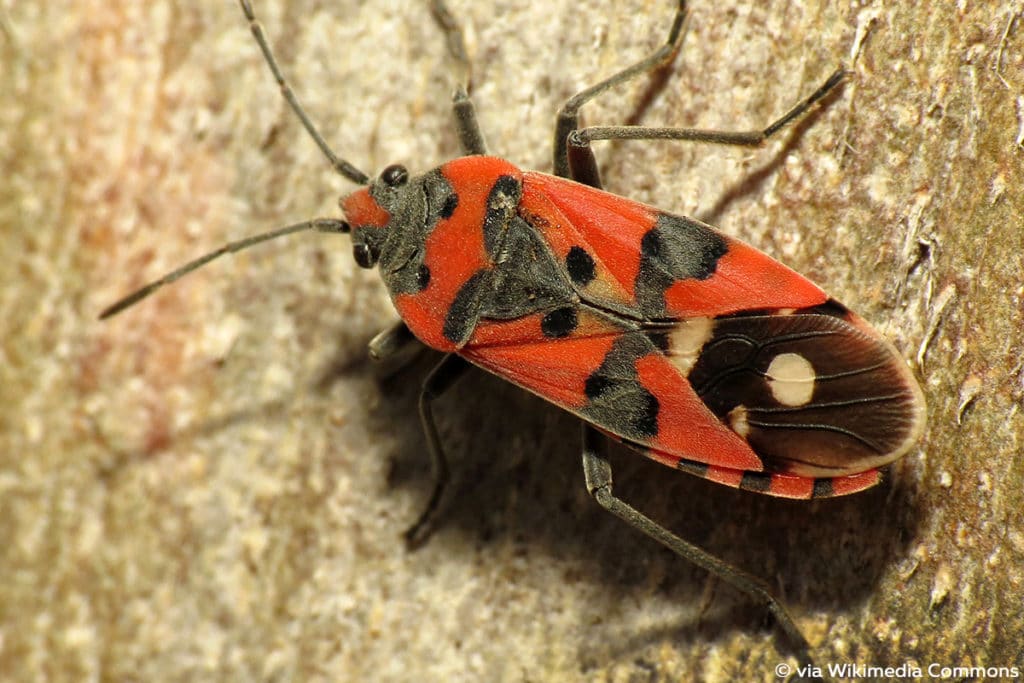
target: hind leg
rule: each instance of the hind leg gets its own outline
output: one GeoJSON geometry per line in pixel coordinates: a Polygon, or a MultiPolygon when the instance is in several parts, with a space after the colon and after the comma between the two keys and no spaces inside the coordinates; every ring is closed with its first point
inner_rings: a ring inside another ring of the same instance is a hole
{"type": "Polygon", "coordinates": [[[705,550],[677,536],[614,495],[612,488],[613,481],[611,465],[602,452],[604,438],[598,431],[585,423],[583,427],[582,450],[583,469],[588,492],[601,506],[636,529],[665,546],[684,559],[706,570],[746,595],[754,602],[763,606],[771,613],[780,629],[795,649],[802,661],[810,662],[810,646],[786,609],[771,593],[769,589],[763,582],[716,557],[705,550]]]}

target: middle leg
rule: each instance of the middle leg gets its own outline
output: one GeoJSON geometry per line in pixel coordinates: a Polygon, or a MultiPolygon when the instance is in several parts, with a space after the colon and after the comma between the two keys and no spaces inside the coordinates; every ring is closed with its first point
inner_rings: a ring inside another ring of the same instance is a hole
{"type": "Polygon", "coordinates": [[[667,64],[676,54],[681,45],[684,33],[683,26],[686,14],[686,0],[680,0],[665,44],[649,56],[591,87],[577,93],[566,102],[558,113],[554,140],[553,159],[554,175],[561,177],[566,177],[594,187],[601,187],[599,175],[593,153],[587,148],[569,148],[567,144],[570,134],[579,128],[579,110],[584,104],[605,92],[640,75],[653,71],[667,64]]]}
{"type": "Polygon", "coordinates": [[[443,358],[424,380],[419,400],[419,411],[422,426],[432,464],[434,482],[432,492],[427,504],[417,521],[405,533],[406,544],[411,548],[416,548],[422,545],[432,532],[444,499],[449,477],[449,467],[433,414],[433,402],[446,391],[471,367],[468,362],[458,355],[451,353],[443,358]]]}

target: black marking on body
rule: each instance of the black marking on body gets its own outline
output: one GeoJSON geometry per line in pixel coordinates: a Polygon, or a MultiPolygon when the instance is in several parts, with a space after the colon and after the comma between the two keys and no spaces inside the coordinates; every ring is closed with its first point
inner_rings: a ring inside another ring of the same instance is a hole
{"type": "MultiPolygon", "coordinates": [[[[461,346],[470,339],[479,320],[514,320],[544,311],[541,331],[551,339],[571,335],[578,323],[576,311],[579,301],[564,270],[541,236],[518,212],[518,203],[522,193],[521,182],[512,176],[500,176],[494,182],[488,194],[482,229],[488,265],[475,273],[459,290],[446,315],[443,328],[445,338],[461,346]]],[[[430,272],[417,267],[415,285],[430,281],[430,272]]],[[[443,217],[453,193],[439,203],[438,215],[443,217]]]]}
{"type": "Polygon", "coordinates": [[[458,196],[454,191],[445,198],[438,215],[442,218],[447,219],[453,215],[458,205],[458,196]]]}
{"type": "Polygon", "coordinates": [[[820,306],[784,315],[716,317],[713,336],[706,342],[688,377],[699,397],[718,418],[728,425],[731,410],[742,405],[749,430],[744,436],[770,472],[853,471],[866,462],[892,452],[905,442],[915,425],[918,398],[906,381],[901,359],[882,341],[863,332],[846,321],[844,307],[825,304],[828,314],[819,313],[820,306]],[[781,403],[766,375],[771,362],[784,353],[797,355],[812,367],[813,393],[798,405],[781,403]]]}
{"type": "Polygon", "coordinates": [[[660,405],[656,397],[641,384],[636,369],[636,362],[645,356],[659,351],[643,332],[626,332],[617,339],[599,367],[585,381],[585,391],[590,402],[580,412],[589,420],[605,429],[628,439],[648,440],[657,435],[660,405]]]}
{"type": "Polygon", "coordinates": [[[636,417],[632,420],[632,426],[638,433],[646,436],[653,437],[658,434],[658,415],[660,411],[660,404],[657,398],[643,387],[638,396],[637,406],[638,410],[636,417]]]}
{"type": "Polygon", "coordinates": [[[769,491],[771,487],[771,475],[759,472],[745,471],[740,480],[739,488],[743,490],[761,493],[765,493],[769,491]]]}
{"type": "Polygon", "coordinates": [[[505,320],[521,318],[538,312],[578,306],[578,299],[557,261],[539,234],[522,218],[515,216],[496,247],[496,253],[490,254],[493,264],[493,285],[482,304],[482,317],[505,320]]]}
{"type": "Polygon", "coordinates": [[[706,463],[684,459],[680,459],[676,466],[678,470],[703,478],[707,478],[709,467],[706,463]]]}
{"type": "Polygon", "coordinates": [[[431,276],[431,272],[428,266],[421,263],[417,271],[416,283],[420,292],[426,289],[429,284],[431,276]]]}
{"type": "Polygon", "coordinates": [[[687,218],[666,214],[660,214],[653,228],[644,235],[641,241],[640,263],[635,283],[635,297],[642,314],[649,318],[660,318],[665,316],[665,291],[677,281],[688,279],[706,280],[714,274],[719,260],[728,250],[728,245],[723,237],[705,225],[687,218]]]}
{"type": "Polygon", "coordinates": [[[656,329],[650,330],[645,331],[648,338],[657,349],[664,353],[669,352],[671,345],[669,331],[656,329]]]}
{"type": "Polygon", "coordinates": [[[459,203],[459,197],[451,183],[437,168],[423,175],[423,191],[426,197],[427,211],[427,222],[432,229],[439,220],[451,218],[459,203]]]}
{"type": "Polygon", "coordinates": [[[397,265],[393,264],[394,257],[387,262],[381,261],[381,273],[392,295],[403,294],[415,294],[424,290],[430,282],[430,268],[424,263],[425,251],[421,246],[407,254],[403,262],[397,265]]]}
{"type": "Polygon", "coordinates": [[[595,372],[587,377],[585,384],[585,395],[589,400],[594,401],[600,399],[613,386],[613,382],[605,376],[595,372]]]}
{"type": "Polygon", "coordinates": [[[426,257],[425,242],[440,221],[449,217],[457,201],[455,190],[439,169],[435,169],[395,187],[379,181],[371,187],[370,194],[391,216],[387,229],[376,228],[353,231],[353,243],[363,241],[380,251],[379,263],[381,275],[392,295],[420,293],[429,284],[430,270],[423,262],[426,257]]]}
{"type": "Polygon", "coordinates": [[[489,288],[491,280],[491,271],[481,270],[473,274],[460,288],[446,314],[442,332],[445,338],[457,345],[462,345],[468,340],[475,328],[480,315],[481,294],[489,288]]]}
{"type": "Polygon", "coordinates": [[[813,488],[811,497],[812,499],[829,498],[835,496],[833,482],[831,478],[819,478],[814,480],[813,488]]]}
{"type": "Polygon", "coordinates": [[[586,250],[579,246],[573,246],[568,252],[565,259],[566,268],[573,283],[578,286],[583,287],[590,283],[596,276],[596,265],[594,260],[586,250]]]}
{"type": "MultiPolygon", "coordinates": [[[[512,176],[500,176],[495,181],[488,195],[483,227],[484,245],[493,270],[492,285],[484,294],[481,303],[481,317],[498,320],[518,319],[541,311],[553,312],[559,309],[574,308],[578,303],[578,298],[572,289],[564,270],[536,229],[519,214],[518,205],[522,192],[521,182],[512,176]]],[[[551,319],[551,332],[558,332],[570,321],[562,314],[551,319]]]]}
{"type": "Polygon", "coordinates": [[[501,246],[505,242],[506,234],[512,227],[513,219],[518,217],[517,210],[522,193],[522,185],[515,177],[504,175],[497,178],[491,188],[486,203],[486,209],[483,224],[484,242],[486,251],[496,260],[500,262],[499,254],[501,246]]]}
{"type": "Polygon", "coordinates": [[[564,307],[555,310],[545,315],[541,321],[541,329],[543,334],[549,338],[562,338],[568,336],[575,330],[578,325],[578,317],[576,309],[572,307],[564,307]]]}

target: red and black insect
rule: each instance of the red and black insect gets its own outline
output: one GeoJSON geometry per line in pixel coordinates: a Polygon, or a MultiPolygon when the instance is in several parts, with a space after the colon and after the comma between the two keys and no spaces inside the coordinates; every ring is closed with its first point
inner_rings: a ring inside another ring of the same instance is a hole
{"type": "MultiPolygon", "coordinates": [[[[308,229],[351,234],[355,261],[364,268],[378,267],[402,322],[373,341],[370,352],[381,357],[415,340],[447,354],[425,381],[419,406],[437,478],[426,512],[407,535],[413,543],[423,539],[443,496],[448,469],[430,404],[470,364],[484,368],[578,415],[585,422],[583,460],[588,489],[603,506],[685,557],[715,572],[768,607],[795,643],[808,647],[791,618],[761,583],[678,538],[613,495],[611,471],[596,438],[606,434],[667,465],[732,487],[788,498],[825,498],[857,492],[879,482],[879,468],[908,452],[922,432],[926,412],[920,388],[897,351],[870,326],[808,280],[751,247],[693,219],[672,214],[602,191],[590,142],[599,139],[670,139],[756,146],[818,103],[842,81],[846,72],[838,69],[821,87],[765,130],[747,133],[644,127],[579,128],[579,107],[606,90],[669,62],[680,46],[685,8],[681,1],[666,43],[656,53],[570,99],[559,113],[554,152],[554,175],[525,171],[487,154],[465,86],[453,97],[457,129],[466,155],[416,177],[399,165],[389,166],[374,180],[332,152],[301,109],[282,76],[248,1],[240,0],[253,33],[289,103],[337,171],[364,187],[340,200],[345,220],[319,219],[236,242],[187,265],[108,308],[101,317],[111,316],[211,259],[287,233],[308,229]]],[[[459,27],[440,0],[431,5],[465,74],[469,71],[459,27]]]]}

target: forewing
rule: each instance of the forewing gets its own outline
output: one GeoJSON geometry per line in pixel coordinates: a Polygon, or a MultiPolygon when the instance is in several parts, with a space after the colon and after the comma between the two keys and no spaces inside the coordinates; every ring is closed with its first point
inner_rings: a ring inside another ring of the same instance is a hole
{"type": "Polygon", "coordinates": [[[713,414],[658,345],[662,338],[642,330],[632,329],[599,312],[582,308],[575,310],[576,324],[570,333],[554,338],[544,332],[544,316],[539,315],[508,322],[488,322],[479,326],[475,335],[459,353],[474,363],[574,413],[608,433],[642,446],[674,452],[693,460],[716,463],[738,469],[761,470],[761,462],[744,439],[713,414]]]}
{"type": "MultiPolygon", "coordinates": [[[[689,320],[676,326],[667,336],[666,355],[688,379],[698,397],[714,415],[750,444],[768,472],[782,472],[808,477],[832,477],[859,473],[884,465],[906,452],[920,435],[924,422],[924,401],[917,383],[896,350],[860,319],[834,301],[825,305],[801,310],[689,320]]],[[[667,452],[684,456],[679,448],[668,448],[667,452]]]]}
{"type": "MultiPolygon", "coordinates": [[[[851,492],[878,482],[877,468],[905,453],[921,434],[925,408],[919,387],[896,350],[864,322],[799,275],[765,255],[698,222],[674,216],[598,190],[541,174],[525,173],[517,212],[518,230],[530,229],[538,240],[517,259],[495,261],[501,271],[528,273],[533,260],[548,262],[563,275],[539,278],[567,283],[559,303],[545,308],[530,282],[523,281],[520,294],[542,310],[519,317],[481,319],[460,353],[476,364],[559,405],[654,458],[721,482],[784,497],[822,497],[851,492]]],[[[501,288],[492,295],[495,303],[509,294],[501,288]]]]}
{"type": "Polygon", "coordinates": [[[520,213],[546,240],[557,259],[563,263],[581,297],[596,306],[607,308],[641,321],[712,317],[759,309],[804,308],[824,303],[828,296],[810,281],[741,241],[726,236],[699,221],[662,212],[652,207],[558,177],[524,172],[520,213]]]}

